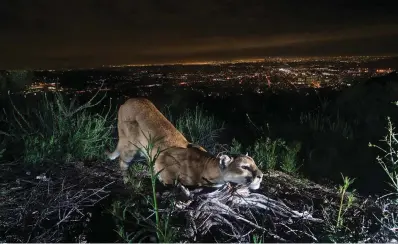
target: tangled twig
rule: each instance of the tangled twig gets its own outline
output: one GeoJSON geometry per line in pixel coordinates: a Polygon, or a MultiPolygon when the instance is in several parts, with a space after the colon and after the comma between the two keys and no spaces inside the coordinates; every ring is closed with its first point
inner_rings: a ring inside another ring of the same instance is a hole
{"type": "Polygon", "coordinates": [[[6,185],[10,190],[5,192],[12,197],[4,198],[0,205],[0,227],[4,228],[4,235],[9,239],[16,230],[24,228],[28,232],[25,240],[17,239],[22,242],[35,242],[39,241],[50,242],[57,242],[62,241],[62,231],[67,225],[63,224],[72,222],[75,223],[84,221],[91,216],[87,212],[87,207],[92,207],[108,196],[110,192],[106,190],[113,182],[108,183],[101,187],[97,188],[91,188],[83,183],[79,184],[73,184],[73,179],[69,178],[58,179],[54,178],[45,181],[25,180],[23,179],[19,180],[16,187],[10,187],[11,184],[6,185]],[[29,228],[24,227],[28,218],[30,221],[29,228]],[[7,193],[13,191],[12,196],[7,193]],[[18,216],[18,218],[11,218],[11,216],[18,216]]]}
{"type": "MultiPolygon", "coordinates": [[[[226,226],[230,231],[227,236],[236,237],[240,242],[249,231],[255,229],[266,232],[271,236],[280,241],[285,239],[274,234],[264,226],[258,224],[255,215],[251,212],[256,210],[257,216],[265,213],[269,215],[270,213],[277,218],[282,219],[287,219],[287,223],[282,223],[286,228],[289,223],[293,223],[293,219],[319,223],[323,222],[323,219],[315,218],[306,211],[302,213],[291,209],[282,202],[274,200],[261,194],[255,193],[251,193],[247,187],[236,187],[228,183],[218,189],[209,190],[208,188],[198,188],[190,191],[181,185],[179,185],[181,197],[185,200],[178,200],[176,206],[179,212],[183,212],[188,221],[188,226],[186,231],[186,235],[191,238],[197,235],[204,235],[208,233],[212,227],[219,226],[226,226]]],[[[294,233],[303,231],[294,231],[288,226],[289,231],[294,233]]],[[[163,196],[166,197],[171,192],[165,192],[163,196]]],[[[305,234],[313,239],[313,234],[305,234]]]]}

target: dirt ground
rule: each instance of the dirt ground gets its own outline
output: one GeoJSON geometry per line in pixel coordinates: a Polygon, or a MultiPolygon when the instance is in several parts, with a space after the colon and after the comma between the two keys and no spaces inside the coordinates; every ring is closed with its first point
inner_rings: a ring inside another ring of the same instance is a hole
{"type": "MultiPolygon", "coordinates": [[[[119,199],[125,199],[134,194],[130,188],[125,186],[118,171],[117,163],[107,162],[75,162],[47,167],[22,167],[16,162],[11,164],[2,164],[0,168],[1,179],[0,188],[0,242],[121,242],[115,231],[115,224],[109,211],[112,202],[119,199]]],[[[387,242],[396,238],[397,233],[390,230],[378,221],[388,208],[390,212],[398,209],[397,204],[387,206],[375,197],[364,197],[355,195],[354,205],[345,212],[345,230],[332,231],[340,204],[340,198],[337,187],[329,184],[321,185],[277,171],[272,171],[265,173],[262,187],[257,192],[275,200],[281,201],[292,209],[300,212],[307,211],[314,217],[325,220],[323,224],[306,224],[302,222],[293,225],[296,229],[270,221],[263,227],[285,240],[299,242],[361,241],[368,242],[387,242]],[[305,230],[306,234],[297,233],[305,230]]],[[[135,175],[144,181],[149,181],[146,172],[135,175]]],[[[264,235],[263,241],[275,241],[272,236],[264,235]]],[[[272,219],[273,213],[264,214],[272,219]]],[[[209,236],[200,238],[206,240],[209,236]]]]}

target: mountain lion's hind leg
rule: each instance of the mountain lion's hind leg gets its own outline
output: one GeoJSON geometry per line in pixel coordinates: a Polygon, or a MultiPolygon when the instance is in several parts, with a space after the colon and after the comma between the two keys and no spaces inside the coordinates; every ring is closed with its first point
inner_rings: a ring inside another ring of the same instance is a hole
{"type": "Polygon", "coordinates": [[[130,164],[131,166],[131,162],[135,157],[137,153],[138,155],[138,150],[130,149],[123,151],[120,155],[119,161],[119,165],[123,178],[125,184],[128,180],[128,171],[130,164]]]}

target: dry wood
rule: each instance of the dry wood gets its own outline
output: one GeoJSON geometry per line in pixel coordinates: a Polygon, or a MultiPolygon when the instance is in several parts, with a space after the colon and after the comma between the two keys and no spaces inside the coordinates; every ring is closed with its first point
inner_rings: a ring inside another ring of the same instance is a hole
{"type": "MultiPolygon", "coordinates": [[[[173,190],[174,192],[167,191],[163,193],[162,199],[166,199],[172,196],[177,199],[176,206],[176,211],[183,213],[188,221],[186,232],[186,236],[192,238],[205,235],[215,226],[223,226],[225,230],[229,229],[230,233],[225,233],[240,241],[247,241],[246,237],[247,233],[255,229],[266,232],[282,242],[283,238],[277,236],[264,226],[258,223],[257,219],[261,216],[269,216],[285,226],[287,231],[296,232],[289,225],[296,221],[306,221],[318,223],[322,223],[323,219],[315,218],[306,211],[302,213],[291,209],[281,201],[274,200],[262,194],[250,192],[248,188],[240,186],[234,186],[228,183],[220,188],[197,188],[190,191],[182,185],[178,185],[179,191],[173,190]]],[[[313,236],[310,232],[305,235],[313,236]]],[[[314,236],[312,239],[317,240],[314,236]]]]}

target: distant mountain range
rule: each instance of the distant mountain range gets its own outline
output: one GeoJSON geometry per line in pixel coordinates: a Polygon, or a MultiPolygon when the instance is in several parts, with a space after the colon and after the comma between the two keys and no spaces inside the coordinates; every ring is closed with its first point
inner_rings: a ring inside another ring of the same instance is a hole
{"type": "Polygon", "coordinates": [[[376,60],[373,60],[365,62],[359,64],[360,67],[369,68],[387,68],[398,69],[398,57],[388,57],[388,58],[376,60]]]}

